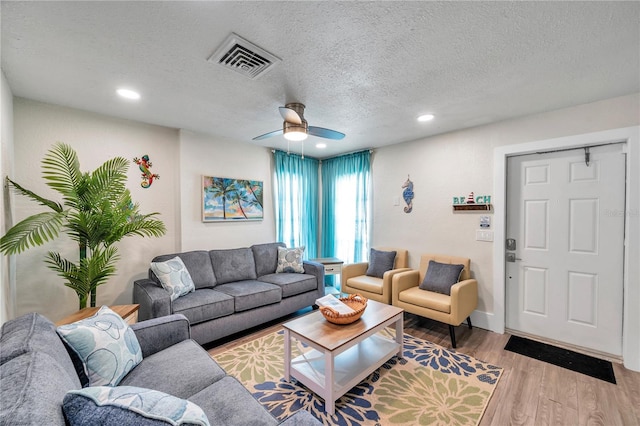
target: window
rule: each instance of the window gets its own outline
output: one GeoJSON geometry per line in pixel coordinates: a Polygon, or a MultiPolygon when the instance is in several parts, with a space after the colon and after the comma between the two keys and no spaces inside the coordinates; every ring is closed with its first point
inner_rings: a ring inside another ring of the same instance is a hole
{"type": "Polygon", "coordinates": [[[322,223],[322,257],[338,257],[346,263],[362,262],[368,258],[369,236],[370,198],[369,193],[370,171],[370,155],[369,150],[357,153],[349,154],[322,161],[322,189],[323,195],[322,210],[323,214],[322,223]]]}

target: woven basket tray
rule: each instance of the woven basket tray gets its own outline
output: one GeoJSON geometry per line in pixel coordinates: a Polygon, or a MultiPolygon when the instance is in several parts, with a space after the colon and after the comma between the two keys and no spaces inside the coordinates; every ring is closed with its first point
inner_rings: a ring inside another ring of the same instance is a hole
{"type": "Polygon", "coordinates": [[[319,309],[327,321],[331,322],[331,323],[343,325],[352,323],[356,321],[361,317],[365,310],[367,305],[367,299],[359,294],[352,294],[347,297],[341,298],[338,299],[353,309],[354,313],[344,314],[340,314],[330,307],[320,307],[319,309]]]}

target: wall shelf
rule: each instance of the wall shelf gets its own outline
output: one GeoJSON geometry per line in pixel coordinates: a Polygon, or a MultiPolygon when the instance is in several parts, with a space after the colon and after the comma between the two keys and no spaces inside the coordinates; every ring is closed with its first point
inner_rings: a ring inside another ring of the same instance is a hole
{"type": "Polygon", "coordinates": [[[491,211],[492,209],[492,205],[490,204],[483,204],[479,203],[477,204],[467,204],[453,205],[453,211],[491,211]]]}

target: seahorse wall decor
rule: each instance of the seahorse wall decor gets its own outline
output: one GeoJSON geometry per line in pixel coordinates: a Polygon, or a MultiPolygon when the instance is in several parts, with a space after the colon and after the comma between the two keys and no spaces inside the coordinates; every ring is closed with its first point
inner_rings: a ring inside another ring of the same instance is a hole
{"type": "Polygon", "coordinates": [[[407,206],[403,208],[405,213],[411,213],[413,206],[412,199],[414,198],[413,183],[410,179],[409,174],[407,180],[403,183],[402,188],[404,188],[403,193],[403,198],[407,206]]]}
{"type": "Polygon", "coordinates": [[[143,155],[140,159],[136,157],[133,160],[134,163],[138,165],[142,173],[141,175],[142,179],[141,186],[144,188],[149,188],[155,179],[159,179],[161,177],[157,174],[152,173],[150,169],[152,165],[148,155],[143,155]]]}

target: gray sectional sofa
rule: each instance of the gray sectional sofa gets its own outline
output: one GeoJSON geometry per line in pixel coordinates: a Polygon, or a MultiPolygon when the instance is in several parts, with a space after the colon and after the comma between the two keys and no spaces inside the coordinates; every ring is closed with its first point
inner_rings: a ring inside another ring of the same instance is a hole
{"type": "Polygon", "coordinates": [[[182,259],[195,285],[196,290],[172,301],[168,293],[150,268],[147,278],[134,281],[133,302],[139,304],[138,319],[143,320],[179,313],[184,315],[191,324],[192,338],[200,344],[205,344],[278,318],[314,304],[317,298],[324,296],[324,267],[319,263],[304,261],[304,273],[276,273],[278,258],[278,247],[285,247],[284,243],[266,243],[243,248],[203,251],[194,251],[157,256],[151,262],[162,262],[178,256],[182,259]]]}
{"type": "MultiPolygon", "coordinates": [[[[278,421],[266,411],[238,381],[227,375],[202,347],[190,338],[190,328],[187,319],[181,315],[172,315],[135,324],[131,326],[141,347],[143,356],[142,362],[126,375],[117,386],[133,386],[156,390],[193,402],[203,409],[211,425],[278,425],[278,421]]],[[[0,342],[0,425],[65,425],[68,419],[63,411],[63,401],[68,391],[81,389],[81,381],[71,358],[51,321],[36,313],[30,313],[3,324],[0,342]]],[[[299,411],[280,424],[288,426],[306,426],[322,424],[306,411],[299,411]]],[[[117,426],[128,424],[162,424],[155,419],[121,421],[117,426]]],[[[112,424],[105,416],[84,424],[112,424]]]]}

